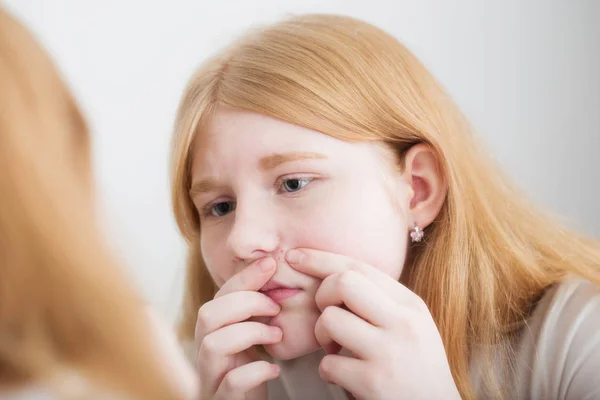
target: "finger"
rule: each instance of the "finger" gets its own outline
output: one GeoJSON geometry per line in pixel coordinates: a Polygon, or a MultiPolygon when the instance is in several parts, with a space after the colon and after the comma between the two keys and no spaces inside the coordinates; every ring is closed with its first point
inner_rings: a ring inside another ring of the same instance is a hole
{"type": "Polygon", "coordinates": [[[328,352],[338,344],[347,349],[360,358],[365,359],[369,358],[373,352],[373,346],[379,345],[381,334],[380,330],[349,311],[336,307],[328,307],[323,312],[317,321],[315,327],[315,336],[321,347],[328,352]]]}
{"type": "Polygon", "coordinates": [[[263,293],[252,291],[238,291],[220,297],[206,303],[199,310],[196,324],[195,335],[196,341],[200,341],[204,336],[216,330],[228,325],[243,321],[256,316],[276,316],[282,307],[263,293]]]}
{"type": "Polygon", "coordinates": [[[353,267],[354,260],[348,257],[337,254],[311,249],[292,249],[286,253],[286,261],[295,269],[301,272],[315,277],[320,279],[324,279],[329,276],[336,273],[342,272],[353,267]]]}
{"type": "Polygon", "coordinates": [[[353,270],[346,270],[346,271],[329,276],[322,283],[316,293],[315,298],[317,306],[320,310],[324,310],[328,307],[333,306],[345,306],[352,312],[364,320],[378,327],[388,327],[390,324],[390,317],[396,310],[399,305],[388,296],[376,285],[365,276],[353,270]]]}
{"type": "Polygon", "coordinates": [[[223,379],[217,390],[215,396],[215,400],[242,400],[246,398],[246,393],[266,382],[278,377],[280,372],[280,367],[276,364],[271,364],[266,361],[255,361],[241,366],[228,372],[223,379]]]}
{"type": "Polygon", "coordinates": [[[379,287],[379,290],[385,293],[395,301],[404,303],[406,305],[410,304],[414,305],[422,303],[421,299],[414,293],[389,275],[374,267],[349,257],[333,253],[318,250],[302,248],[290,250],[286,255],[286,259],[291,266],[298,271],[315,277],[320,279],[324,279],[331,275],[349,270],[353,270],[360,273],[368,278],[379,287]]]}
{"type": "Polygon", "coordinates": [[[237,354],[255,345],[262,344],[273,344],[281,341],[282,335],[281,329],[256,322],[252,322],[248,321],[228,326],[206,335],[200,343],[197,362],[202,382],[206,382],[206,385],[216,390],[218,384],[230,367],[230,356],[237,354]]]}
{"type": "Polygon", "coordinates": [[[236,354],[245,350],[254,345],[263,344],[272,344],[281,341],[282,337],[282,332],[281,328],[251,321],[247,321],[224,327],[205,336],[200,344],[199,357],[204,360],[209,362],[214,359],[236,354]]]}
{"type": "Polygon", "coordinates": [[[216,294],[214,298],[217,298],[236,291],[257,291],[263,287],[275,273],[276,269],[276,261],[271,257],[265,257],[254,262],[236,274],[223,285],[216,294]]]}
{"type": "Polygon", "coordinates": [[[337,355],[326,355],[321,361],[319,367],[319,374],[322,380],[328,383],[335,384],[345,389],[349,392],[356,398],[372,398],[376,392],[369,380],[371,375],[373,374],[372,369],[365,361],[359,359],[337,355]]]}

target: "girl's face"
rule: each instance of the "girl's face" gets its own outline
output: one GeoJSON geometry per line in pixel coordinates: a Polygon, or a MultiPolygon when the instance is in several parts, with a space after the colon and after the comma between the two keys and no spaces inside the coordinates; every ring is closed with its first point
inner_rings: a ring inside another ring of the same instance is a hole
{"type": "Polygon", "coordinates": [[[350,143],[307,129],[254,113],[219,109],[208,128],[197,139],[193,153],[192,178],[192,199],[200,215],[201,233],[201,251],[208,270],[219,287],[235,274],[257,259],[270,256],[276,260],[277,269],[271,281],[301,290],[291,297],[281,300],[281,311],[275,318],[263,321],[283,329],[283,338],[280,343],[266,347],[267,352],[278,359],[292,359],[317,350],[319,346],[314,336],[314,329],[319,312],[313,299],[321,281],[292,269],[285,261],[285,253],[292,248],[312,248],[348,256],[371,265],[398,279],[403,269],[409,230],[407,212],[411,188],[396,171],[388,153],[380,145],[368,143],[350,143]]]}

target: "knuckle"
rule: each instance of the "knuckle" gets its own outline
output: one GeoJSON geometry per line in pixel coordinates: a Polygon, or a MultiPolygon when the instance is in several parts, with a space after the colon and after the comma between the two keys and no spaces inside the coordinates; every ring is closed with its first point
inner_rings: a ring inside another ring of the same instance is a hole
{"type": "Polygon", "coordinates": [[[337,312],[336,307],[334,306],[327,306],[323,311],[320,318],[322,324],[324,328],[328,328],[332,326],[334,323],[337,312]]]}
{"type": "Polygon", "coordinates": [[[348,270],[347,270],[342,273],[341,280],[344,284],[349,285],[354,284],[354,283],[358,277],[359,273],[356,270],[350,269],[348,270]]]}
{"type": "Polygon", "coordinates": [[[222,389],[225,393],[230,395],[235,394],[242,392],[243,388],[240,379],[238,379],[235,373],[229,372],[231,373],[226,374],[224,378],[221,383],[222,389]]]}
{"type": "Polygon", "coordinates": [[[363,380],[363,384],[367,392],[375,394],[380,392],[382,387],[382,375],[373,369],[374,368],[364,371],[363,380]]]}
{"type": "Polygon", "coordinates": [[[331,381],[332,374],[333,370],[333,366],[331,362],[329,357],[324,357],[321,362],[319,366],[320,376],[326,381],[331,381]]]}
{"type": "Polygon", "coordinates": [[[359,273],[363,270],[363,264],[360,262],[356,260],[351,260],[350,262],[348,271],[350,272],[359,273]]]}
{"type": "Polygon", "coordinates": [[[206,335],[201,341],[199,348],[199,358],[201,359],[214,357],[218,352],[218,343],[216,338],[212,335],[206,335]]]}
{"type": "Polygon", "coordinates": [[[201,333],[206,332],[206,328],[209,326],[209,322],[211,318],[210,312],[209,311],[209,307],[206,305],[209,303],[204,303],[199,309],[197,315],[196,326],[196,330],[201,333]]]}
{"type": "Polygon", "coordinates": [[[357,271],[351,270],[346,270],[340,274],[337,280],[337,284],[340,291],[346,291],[354,287],[356,283],[358,275],[357,271]]]}

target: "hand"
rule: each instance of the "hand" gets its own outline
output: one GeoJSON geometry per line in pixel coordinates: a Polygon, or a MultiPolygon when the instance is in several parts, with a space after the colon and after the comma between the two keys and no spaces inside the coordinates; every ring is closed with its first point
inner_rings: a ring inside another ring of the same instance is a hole
{"type": "Polygon", "coordinates": [[[359,399],[459,399],[460,395],[453,380],[443,344],[435,323],[427,307],[420,297],[388,275],[373,267],[344,256],[310,249],[288,251],[287,260],[294,269],[323,280],[316,294],[316,303],[322,313],[316,324],[315,333],[318,342],[328,353],[320,364],[319,373],[325,381],[339,385],[359,399]],[[353,357],[338,355],[338,344],[350,351],[353,357]]]}
{"type": "Polygon", "coordinates": [[[262,316],[275,316],[280,312],[280,306],[269,297],[257,291],[275,274],[276,264],[272,258],[264,258],[253,263],[235,275],[222,286],[213,299],[199,309],[195,335],[198,346],[198,369],[200,380],[200,400],[267,400],[266,382],[277,377],[279,373],[279,366],[260,359],[253,346],[261,344],[271,344],[279,342],[282,337],[282,329],[257,322],[248,321],[251,317],[262,316]]]}

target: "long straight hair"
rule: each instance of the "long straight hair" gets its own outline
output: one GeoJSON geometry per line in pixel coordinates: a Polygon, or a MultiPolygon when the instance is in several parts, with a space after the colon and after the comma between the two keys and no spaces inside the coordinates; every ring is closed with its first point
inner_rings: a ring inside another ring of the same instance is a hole
{"type": "MultiPolygon", "coordinates": [[[[600,283],[600,250],[596,242],[564,228],[549,214],[530,203],[522,191],[513,186],[475,136],[471,127],[448,94],[413,54],[392,36],[369,24],[353,18],[333,15],[301,15],[253,30],[204,64],[189,82],[181,101],[176,122],[172,151],[172,194],[175,214],[180,230],[189,242],[187,286],[180,331],[181,337],[192,338],[198,307],[212,298],[216,289],[203,264],[199,246],[199,219],[189,196],[191,153],[194,138],[209,120],[216,107],[223,106],[259,113],[348,141],[375,141],[385,143],[394,150],[400,166],[407,149],[418,143],[426,143],[434,149],[448,184],[448,194],[439,216],[426,230],[426,243],[410,248],[411,278],[407,285],[427,303],[441,334],[455,381],[464,399],[474,397],[469,375],[470,360],[481,350],[492,365],[492,349],[501,349],[505,340],[518,332],[538,297],[551,285],[572,273],[600,283]]],[[[498,388],[491,373],[487,380],[495,392],[498,388]]],[[[509,345],[502,351],[510,360],[509,345]]]]}
{"type": "Polygon", "coordinates": [[[153,327],[142,301],[128,282],[122,267],[110,254],[97,226],[93,203],[88,131],[84,119],[54,65],[29,32],[15,19],[0,8],[0,389],[7,391],[33,385],[58,392],[59,397],[73,395],[78,398],[89,398],[110,393],[135,398],[163,400],[183,399],[183,392],[169,377],[157,350],[158,343],[151,340],[153,327]],[[69,377],[82,378],[90,384],[81,392],[73,393],[64,382],[69,377]]]}

